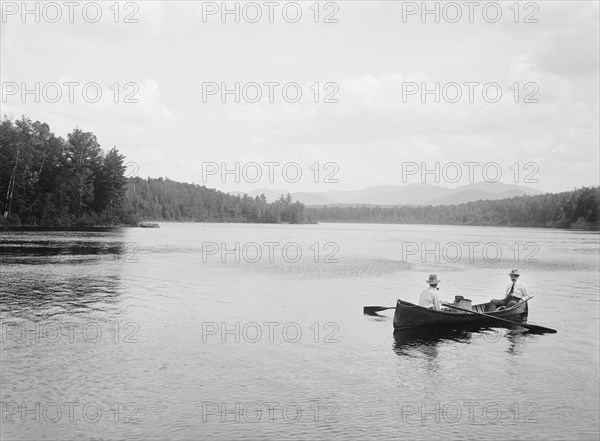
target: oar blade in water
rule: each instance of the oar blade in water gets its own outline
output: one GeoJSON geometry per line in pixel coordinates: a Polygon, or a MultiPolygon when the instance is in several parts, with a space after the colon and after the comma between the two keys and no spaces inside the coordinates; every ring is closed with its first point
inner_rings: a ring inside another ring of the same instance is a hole
{"type": "Polygon", "coordinates": [[[364,306],[363,311],[366,314],[372,314],[381,311],[391,309],[395,309],[395,307],[375,306],[364,306]]]}

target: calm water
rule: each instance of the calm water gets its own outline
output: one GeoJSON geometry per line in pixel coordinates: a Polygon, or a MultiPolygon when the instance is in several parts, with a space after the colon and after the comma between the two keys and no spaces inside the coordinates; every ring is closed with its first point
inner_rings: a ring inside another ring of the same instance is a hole
{"type": "Polygon", "coordinates": [[[599,236],[595,233],[532,229],[387,225],[307,225],[161,224],[161,229],[133,229],[102,233],[1,233],[2,347],[1,369],[2,439],[231,439],[276,437],[280,439],[599,439],[599,236]],[[489,328],[474,332],[393,334],[392,309],[378,317],[362,315],[363,305],[394,305],[397,297],[416,302],[430,272],[441,278],[440,295],[444,300],[460,294],[478,303],[503,297],[510,269],[519,268],[531,294],[529,321],[558,329],[558,334],[532,335],[519,329],[489,328]]]}

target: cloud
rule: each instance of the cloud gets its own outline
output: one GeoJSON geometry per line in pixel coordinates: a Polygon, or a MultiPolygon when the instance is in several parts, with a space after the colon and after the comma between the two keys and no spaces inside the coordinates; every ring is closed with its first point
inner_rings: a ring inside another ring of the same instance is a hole
{"type": "Polygon", "coordinates": [[[600,26],[598,2],[578,2],[576,7],[569,8],[569,13],[565,13],[564,6],[550,2],[544,2],[540,8],[540,23],[533,25],[533,37],[526,41],[524,45],[529,53],[532,61],[539,70],[567,77],[586,75],[599,72],[598,35],[600,26]]]}
{"type": "Polygon", "coordinates": [[[159,85],[157,81],[153,79],[146,79],[143,83],[139,85],[139,93],[134,94],[139,101],[133,105],[138,110],[147,118],[157,122],[164,121],[172,122],[176,119],[174,113],[168,108],[161,104],[161,95],[159,85]]]}
{"type": "MultiPolygon", "coordinates": [[[[51,123],[52,130],[59,135],[63,136],[77,126],[100,135],[105,129],[110,137],[114,136],[114,128],[118,127],[126,133],[135,133],[150,126],[171,125],[176,121],[175,113],[163,104],[159,85],[156,80],[149,78],[140,83],[97,83],[100,87],[89,88],[88,93],[84,94],[85,86],[92,83],[87,81],[76,82],[71,94],[66,84],[75,81],[71,75],[65,75],[52,82],[61,86],[62,96],[58,102],[53,103],[40,99],[33,110],[32,103],[36,97],[32,95],[27,95],[24,103],[20,94],[8,97],[7,103],[2,106],[2,113],[14,118],[24,115],[33,119],[51,123]],[[101,98],[96,102],[91,102],[97,90],[101,90],[101,98]],[[69,93],[74,99],[69,103],[69,93]]],[[[40,92],[42,99],[44,94],[40,92]]]]}
{"type": "MultiPolygon", "coordinates": [[[[307,2],[305,21],[292,25],[278,18],[275,23],[221,23],[219,16],[202,23],[200,2],[141,2],[135,16],[140,23],[113,23],[109,14],[98,23],[21,24],[13,21],[2,27],[2,81],[31,82],[72,81],[101,83],[104,94],[100,102],[23,103],[15,99],[3,104],[3,112],[26,115],[49,123],[54,132],[63,135],[77,126],[95,133],[104,145],[124,146],[128,159],[140,163],[143,173],[197,181],[197,166],[203,161],[270,161],[311,160],[343,162],[347,180],[357,187],[394,181],[397,161],[456,160],[537,161],[552,184],[543,188],[563,188],[565,183],[597,180],[598,132],[598,2],[539,2],[538,23],[514,23],[509,3],[502,3],[505,14],[501,22],[492,24],[478,18],[475,23],[421,23],[419,16],[403,24],[401,13],[402,2],[342,2],[336,24],[314,23],[307,2]],[[200,83],[209,82],[297,82],[303,86],[303,99],[296,104],[283,101],[279,94],[274,104],[265,99],[257,103],[202,103],[200,83]],[[455,82],[462,86],[463,98],[456,103],[435,102],[431,94],[423,104],[420,94],[406,96],[406,84],[446,85],[455,82]],[[486,103],[478,86],[474,103],[468,102],[466,82],[499,82],[504,96],[498,103],[486,103]],[[338,103],[324,103],[325,82],[336,83],[338,103]],[[319,102],[315,103],[311,85],[319,81],[319,102]],[[119,103],[115,103],[111,85],[119,83],[119,103]],[[538,103],[523,103],[526,97],[538,99],[538,103]],[[139,100],[133,103],[122,102],[126,96],[139,100]]],[[[521,2],[521,19],[526,12],[521,2]]],[[[109,13],[110,2],[102,7],[109,13]]]]}
{"type": "Polygon", "coordinates": [[[484,94],[486,82],[470,87],[465,82],[447,83],[439,82],[424,73],[394,73],[377,76],[370,74],[358,77],[346,77],[339,79],[339,103],[315,103],[309,99],[293,104],[283,102],[270,103],[265,100],[255,104],[240,104],[228,117],[237,124],[262,124],[265,130],[265,138],[280,142],[315,143],[364,142],[415,135],[490,134],[512,130],[525,129],[529,126],[563,118],[573,118],[580,123],[590,124],[592,119],[583,117],[592,110],[584,104],[575,102],[568,82],[556,76],[534,71],[534,67],[527,55],[517,55],[510,60],[508,81],[498,84],[503,97],[493,104],[497,88],[493,86],[484,94]],[[439,102],[434,94],[424,92],[435,89],[439,90],[439,102]],[[460,101],[453,103],[443,99],[456,100],[457,93],[461,94],[460,101]],[[517,86],[514,81],[518,78],[522,81],[517,86]],[[474,102],[469,102],[470,93],[474,102]]]}

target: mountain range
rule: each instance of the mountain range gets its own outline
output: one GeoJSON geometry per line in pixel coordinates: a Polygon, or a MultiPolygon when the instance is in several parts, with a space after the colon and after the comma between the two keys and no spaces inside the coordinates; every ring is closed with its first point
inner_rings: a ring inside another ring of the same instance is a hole
{"type": "Polygon", "coordinates": [[[246,195],[253,197],[264,194],[269,202],[276,200],[282,195],[290,193],[294,201],[298,201],[308,206],[337,205],[450,205],[481,200],[492,200],[503,199],[517,196],[542,194],[546,192],[529,187],[498,182],[479,182],[454,188],[449,188],[423,183],[419,183],[400,186],[396,185],[376,186],[358,190],[329,190],[322,192],[290,192],[285,189],[270,189],[262,188],[247,193],[241,192],[229,192],[234,195],[246,195]]]}

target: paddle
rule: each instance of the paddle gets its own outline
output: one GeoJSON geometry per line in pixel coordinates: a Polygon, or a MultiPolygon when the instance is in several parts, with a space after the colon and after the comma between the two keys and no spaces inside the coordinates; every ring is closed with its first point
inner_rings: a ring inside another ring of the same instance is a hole
{"type": "Polygon", "coordinates": [[[498,317],[486,314],[481,313],[474,311],[465,309],[449,304],[442,304],[444,306],[463,311],[464,312],[470,313],[486,317],[491,319],[509,323],[524,327],[530,330],[534,331],[552,333],[557,333],[557,331],[553,329],[537,325],[516,322],[498,317]]]}
{"type": "Polygon", "coordinates": [[[390,309],[395,309],[395,305],[394,307],[374,306],[364,306],[363,310],[365,314],[369,314],[385,310],[390,309]]]}

